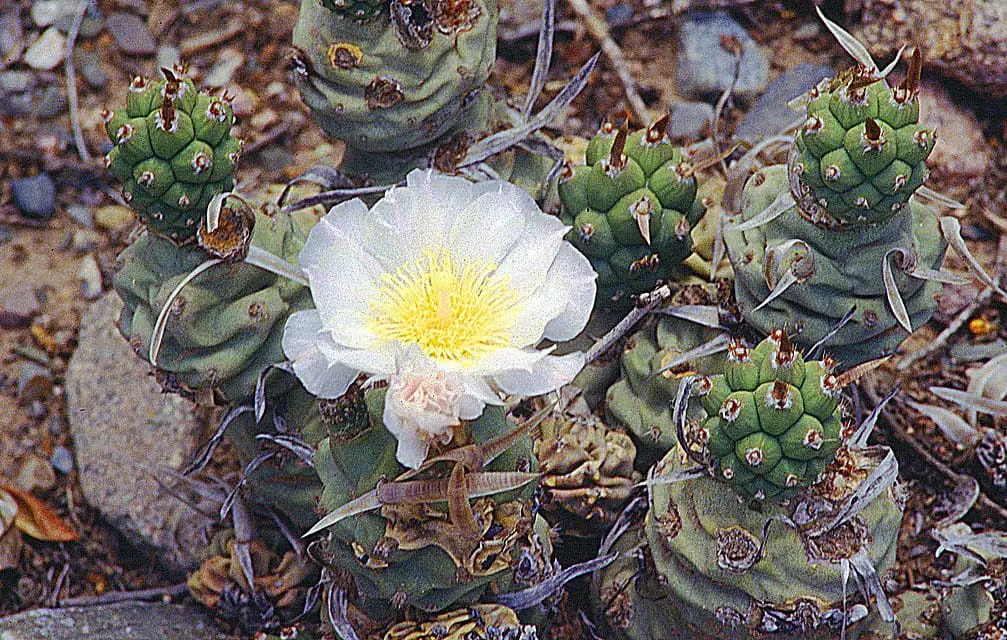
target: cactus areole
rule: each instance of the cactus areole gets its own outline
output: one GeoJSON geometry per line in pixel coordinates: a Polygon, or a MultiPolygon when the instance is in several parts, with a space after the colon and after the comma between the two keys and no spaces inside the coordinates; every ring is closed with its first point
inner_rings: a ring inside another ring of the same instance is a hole
{"type": "Polygon", "coordinates": [[[746,182],[740,204],[741,212],[725,227],[725,241],[736,276],[736,295],[747,322],[766,334],[774,327],[787,327],[802,347],[820,343],[846,367],[891,354],[912,330],[928,320],[934,310],[942,279],[933,275],[942,263],[946,247],[935,212],[912,198],[928,176],[925,160],[933,148],[936,132],[919,124],[918,84],[921,61],[916,53],[904,81],[892,89],[876,70],[859,67],[823,81],[809,92],[806,119],[797,134],[786,166],[774,165],[758,171],[746,182]]]}

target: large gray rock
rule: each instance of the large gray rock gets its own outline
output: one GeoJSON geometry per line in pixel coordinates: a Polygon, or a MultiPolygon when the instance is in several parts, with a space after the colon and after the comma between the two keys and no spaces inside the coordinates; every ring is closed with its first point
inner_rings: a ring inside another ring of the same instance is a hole
{"type": "Polygon", "coordinates": [[[105,606],[31,610],[0,619],[0,640],[82,640],[90,638],[106,640],[222,640],[229,637],[219,631],[204,610],[190,605],[155,603],[120,603],[105,606]]]}
{"type": "Polygon", "coordinates": [[[136,357],[115,328],[123,303],[113,291],[95,302],[82,319],[78,347],[68,365],[66,376],[67,413],[74,442],[81,484],[87,500],[133,543],[149,551],[168,569],[181,572],[198,566],[197,554],[203,546],[202,530],[210,521],[163,489],[146,470],[163,464],[178,470],[190,459],[203,440],[205,423],[192,403],[175,395],[164,394],[145,363],[136,357]]]}
{"type": "Polygon", "coordinates": [[[835,76],[833,69],[826,65],[816,65],[805,62],[801,62],[784,73],[771,84],[742,119],[734,133],[737,138],[754,144],[763,138],[778,134],[787,126],[801,119],[801,114],[792,110],[787,106],[789,101],[808,91],[824,78],[835,76]]]}
{"type": "Polygon", "coordinates": [[[742,49],[738,79],[733,91],[734,96],[744,99],[754,98],[767,87],[769,72],[769,63],[763,51],[747,32],[724,11],[708,12],[692,11],[687,14],[679,29],[680,44],[676,61],[676,91],[682,95],[697,98],[707,97],[721,93],[731,84],[736,64],[735,55],[722,46],[726,38],[736,38],[742,49]]]}

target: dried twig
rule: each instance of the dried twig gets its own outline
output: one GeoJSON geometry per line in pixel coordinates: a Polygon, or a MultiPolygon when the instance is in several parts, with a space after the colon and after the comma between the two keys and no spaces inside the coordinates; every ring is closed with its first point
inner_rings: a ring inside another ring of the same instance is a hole
{"type": "Polygon", "coordinates": [[[291,127],[290,122],[282,122],[263,132],[258,138],[245,145],[243,151],[243,155],[247,156],[269,145],[281,137],[287,135],[291,127]]]}
{"type": "Polygon", "coordinates": [[[641,297],[641,304],[633,309],[607,333],[598,340],[595,344],[590,347],[585,356],[585,362],[589,364],[599,357],[630,331],[642,318],[655,309],[662,303],[671,297],[672,293],[668,285],[663,285],[651,293],[641,297]]]}
{"type": "MultiPolygon", "coordinates": [[[[969,319],[978,309],[988,303],[992,298],[994,291],[994,287],[986,286],[968,306],[959,313],[937,337],[914,352],[905,356],[898,366],[898,371],[905,371],[914,363],[926,357],[945,344],[969,319]]],[[[1002,234],[999,242],[994,277],[997,284],[1002,283],[1007,275],[1007,234],[1002,234]]]]}
{"type": "Polygon", "coordinates": [[[65,599],[58,602],[58,607],[87,607],[129,601],[135,601],[173,599],[180,597],[186,593],[188,588],[186,582],[166,586],[130,591],[114,591],[94,596],[84,596],[65,599]]]}
{"type": "Polygon", "coordinates": [[[68,105],[75,144],[81,159],[84,163],[88,163],[92,160],[84,140],[80,123],[78,104],[77,89],[73,59],[73,52],[84,15],[91,4],[92,0],[80,0],[77,7],[71,27],[68,34],[65,55],[65,67],[67,86],[68,105]]]}
{"type": "Polygon", "coordinates": [[[569,0],[569,5],[574,12],[583,22],[589,34],[599,45],[615,71],[623,85],[627,100],[637,119],[644,125],[650,124],[651,119],[647,108],[636,87],[636,83],[629,69],[620,46],[610,37],[607,23],[596,15],[586,0],[569,0]]]}

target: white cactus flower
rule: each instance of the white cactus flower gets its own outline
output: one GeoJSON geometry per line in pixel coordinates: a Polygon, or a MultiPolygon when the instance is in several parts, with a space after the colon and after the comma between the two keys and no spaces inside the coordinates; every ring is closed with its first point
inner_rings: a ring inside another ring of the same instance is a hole
{"type": "Polygon", "coordinates": [[[430,442],[450,436],[453,424],[480,416],[486,404],[501,404],[503,395],[537,396],[570,382],[585,364],[582,352],[557,357],[537,347],[544,339],[556,342],[572,339],[583,330],[594,304],[596,275],[587,259],[562,238],[569,229],[556,218],[542,212],[528,193],[505,181],[474,182],[417,169],[408,175],[406,186],[391,189],[370,210],[358,199],[335,206],[311,231],[298,260],[307,277],[316,308],[291,314],[281,344],[297,375],[309,392],[327,399],[341,396],[359,373],[390,382],[384,417],[386,426],[399,438],[398,461],[414,468],[423,462],[430,442]]]}

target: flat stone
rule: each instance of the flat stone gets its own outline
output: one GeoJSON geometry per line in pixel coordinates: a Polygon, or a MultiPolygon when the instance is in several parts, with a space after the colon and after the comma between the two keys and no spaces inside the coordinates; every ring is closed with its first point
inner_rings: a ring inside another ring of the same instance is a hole
{"type": "Polygon", "coordinates": [[[78,344],[66,371],[67,414],[74,443],[79,475],[85,498],[135,545],[152,553],[167,569],[182,572],[196,568],[203,545],[201,531],[212,522],[169,494],[144,469],[165,465],[178,470],[191,458],[204,440],[204,424],[195,405],[180,397],[163,393],[144,361],[137,357],[115,328],[123,304],[114,292],[109,292],[92,305],[82,318],[78,344]]]}
{"type": "Polygon", "coordinates": [[[905,44],[921,48],[926,67],[956,79],[965,85],[987,95],[998,98],[1007,97],[1007,3],[1002,0],[988,0],[976,2],[948,2],[944,0],[903,0],[899,2],[864,2],[859,25],[851,25],[855,36],[864,43],[881,67],[905,44]]]}
{"type": "Polygon", "coordinates": [[[20,59],[24,44],[19,8],[15,5],[0,16],[0,60],[4,61],[0,66],[14,64],[20,59]]]}
{"type": "Polygon", "coordinates": [[[30,45],[24,55],[24,62],[34,69],[39,70],[52,70],[63,61],[66,47],[66,37],[55,27],[50,27],[30,45]]]}
{"type": "Polygon", "coordinates": [[[28,283],[23,283],[0,291],[0,327],[10,328],[27,326],[35,315],[41,311],[41,306],[34,287],[28,283]]]}
{"type": "Polygon", "coordinates": [[[57,86],[51,85],[44,90],[36,112],[41,119],[50,119],[58,116],[66,112],[68,107],[68,101],[64,90],[57,86]]]}
{"type": "Polygon", "coordinates": [[[0,640],[80,640],[84,638],[100,638],[112,640],[223,640],[228,637],[217,628],[206,611],[193,605],[154,603],[119,603],[109,605],[90,607],[71,607],[55,609],[34,609],[0,619],[0,640]]]}
{"type": "Polygon", "coordinates": [[[109,76],[102,66],[97,54],[92,50],[77,49],[74,54],[74,58],[77,70],[80,75],[89,86],[96,89],[102,88],[109,82],[109,76]]]}
{"type": "Polygon", "coordinates": [[[101,295],[103,288],[103,284],[101,271],[96,259],[93,255],[89,254],[82,259],[77,275],[81,283],[81,287],[82,297],[86,300],[93,300],[97,298],[101,295]]]}
{"type": "Polygon", "coordinates": [[[683,140],[692,142],[702,137],[705,127],[713,121],[714,109],[710,104],[703,102],[681,102],[673,105],[670,110],[671,118],[668,134],[673,140],[683,140]]]}
{"type": "Polygon", "coordinates": [[[36,25],[40,27],[47,27],[53,24],[62,17],[67,16],[72,16],[75,11],[77,2],[73,0],[35,0],[32,5],[31,10],[31,16],[36,25]]]}
{"type": "Polygon", "coordinates": [[[788,102],[814,87],[821,79],[835,75],[833,69],[826,65],[816,65],[805,62],[801,62],[777,78],[756,101],[740,122],[735,132],[735,137],[753,144],[763,138],[778,134],[786,127],[802,116],[786,106],[788,102]]]}
{"type": "Polygon", "coordinates": [[[943,181],[949,177],[956,183],[985,175],[989,162],[988,147],[979,121],[971,110],[955,102],[946,88],[940,83],[933,80],[926,80],[922,83],[919,96],[920,106],[920,122],[937,130],[938,139],[927,162],[935,180],[943,181]]]}
{"type": "Polygon", "coordinates": [[[48,174],[43,173],[36,176],[13,180],[11,184],[14,203],[22,214],[30,218],[47,219],[53,216],[55,212],[55,185],[52,179],[48,174]]]}
{"type": "Polygon", "coordinates": [[[132,210],[118,205],[106,205],[97,209],[94,214],[94,223],[100,228],[115,232],[125,231],[135,225],[136,217],[132,210]]]}
{"type": "Polygon", "coordinates": [[[137,15],[130,13],[118,12],[110,15],[106,21],[106,25],[120,49],[128,55],[142,56],[153,55],[156,51],[156,41],[145,21],[137,15]]]}
{"type": "Polygon", "coordinates": [[[735,68],[735,55],[722,47],[722,39],[734,36],[742,46],[742,53],[738,78],[732,95],[742,99],[753,99],[767,87],[769,72],[769,63],[764,53],[746,31],[724,11],[712,12],[693,11],[688,13],[679,29],[679,48],[676,60],[676,89],[681,95],[698,98],[719,94],[731,85],[735,68]]]}

